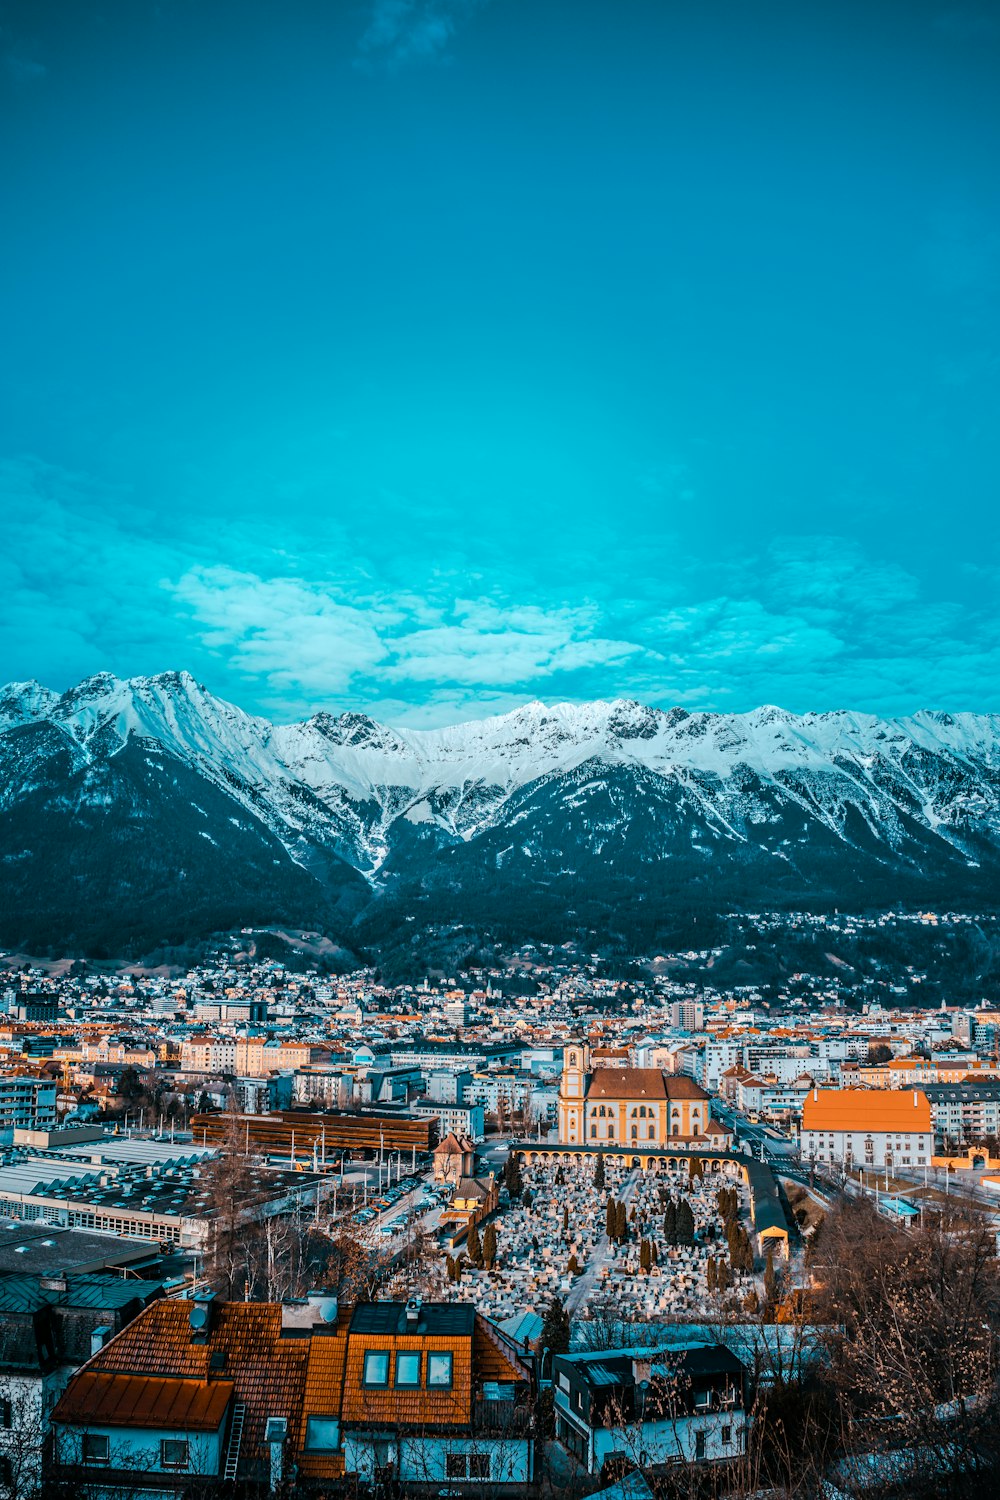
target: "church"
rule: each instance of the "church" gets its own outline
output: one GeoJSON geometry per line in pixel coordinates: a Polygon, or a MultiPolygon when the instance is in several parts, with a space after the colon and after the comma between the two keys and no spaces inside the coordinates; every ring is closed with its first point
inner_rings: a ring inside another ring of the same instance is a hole
{"type": "Polygon", "coordinates": [[[604,1148],[642,1148],[726,1150],[731,1142],[730,1133],[711,1116],[709,1094],[689,1076],[662,1073],[658,1068],[601,1067],[591,1070],[591,1052],[587,1043],[574,1042],[565,1047],[559,1097],[559,1143],[604,1148]]]}

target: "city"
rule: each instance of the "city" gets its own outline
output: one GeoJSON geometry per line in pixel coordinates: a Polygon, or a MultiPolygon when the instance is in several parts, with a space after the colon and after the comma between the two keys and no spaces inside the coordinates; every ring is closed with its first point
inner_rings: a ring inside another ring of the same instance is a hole
{"type": "MultiPolygon", "coordinates": [[[[369,969],[333,976],[253,958],[250,933],[218,940],[214,961],[173,973],[105,963],[3,960],[0,1101],[0,1292],[10,1315],[75,1324],[74,1340],[39,1333],[30,1362],[18,1342],[0,1373],[13,1412],[4,1449],[11,1482],[52,1488],[83,1473],[96,1494],[124,1494],[140,1466],[150,1493],[188,1495],[193,1478],[317,1495],[328,1484],[466,1485],[589,1490],[634,1468],[653,1476],[702,1472],[721,1495],[781,1470],[765,1428],[777,1385],[809,1388],[821,1363],[840,1361],[823,1241],[878,1223],[892,1254],[921,1235],[996,1240],[1000,1221],[1000,1013],[988,1005],[921,1007],[922,973],[877,1000],[869,983],[796,974],[790,985],[714,989],[682,974],[682,963],[708,963],[710,951],[632,962],[627,981],[600,978],[601,963],[529,947],[487,968],[390,988],[369,969]],[[27,1421],[39,1435],[32,1469],[19,1459],[27,1421]],[[376,1390],[397,1393],[379,1417],[376,1390]]],[[[977,1412],[991,1355],[961,1394],[970,1416],[937,1415],[948,1448],[939,1479],[984,1449],[977,1412]]],[[[910,921],[939,932],[970,919],[951,914],[821,919],[826,943],[910,921]]],[[[824,1482],[857,1491],[842,1459],[829,1463],[824,1482]]],[[[757,915],[755,931],[787,930],[790,919],[757,915]]],[[[902,1441],[891,1462],[907,1464],[915,1450],[902,1441]]]]}

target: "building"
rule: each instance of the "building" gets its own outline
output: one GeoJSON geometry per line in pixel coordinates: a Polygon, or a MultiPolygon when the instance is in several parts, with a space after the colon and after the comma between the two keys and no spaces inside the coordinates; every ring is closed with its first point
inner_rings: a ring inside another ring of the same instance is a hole
{"type": "Polygon", "coordinates": [[[475,1144],[467,1138],[458,1136],[450,1132],[433,1151],[433,1175],[436,1182],[457,1183],[463,1178],[473,1176],[475,1167],[475,1144]]]}
{"type": "Polygon", "coordinates": [[[73,1373],[110,1338],[164,1292],[161,1282],[101,1275],[26,1274],[22,1265],[44,1259],[45,1246],[28,1241],[21,1244],[24,1259],[19,1273],[0,1276],[0,1407],[0,1466],[14,1495],[31,1494],[41,1477],[41,1447],[38,1436],[73,1373]]]}
{"type": "Polygon", "coordinates": [[[155,1304],[97,1352],[70,1383],[53,1414],[53,1477],[106,1483],[105,1495],[141,1479],[143,1493],[180,1496],[198,1481],[261,1484],[274,1491],[295,1471],[309,1484],[355,1477],[363,1482],[521,1484],[530,1483],[534,1470],[529,1371],[515,1348],[468,1305],[379,1302],[341,1310],[333,1299],[318,1294],[299,1305],[166,1301],[155,1304]]]}
{"type": "Polygon", "coordinates": [[[587,1043],[574,1043],[565,1049],[559,1099],[559,1139],[562,1143],[592,1145],[596,1150],[604,1146],[668,1147],[685,1148],[700,1144],[706,1149],[723,1149],[729,1142],[729,1133],[711,1117],[709,1096],[699,1084],[687,1076],[668,1074],[653,1068],[613,1067],[590,1070],[591,1054],[587,1043]]]}
{"type": "Polygon", "coordinates": [[[960,1145],[966,1142],[981,1143],[989,1136],[997,1137],[1000,1133],[1000,1081],[979,1081],[970,1079],[958,1084],[927,1084],[922,1087],[929,1101],[936,1142],[941,1146],[960,1145]]]}
{"type": "Polygon", "coordinates": [[[11,1144],[15,1129],[47,1130],[56,1126],[56,1103],[58,1087],[55,1081],[30,1077],[0,1075],[0,1143],[11,1144]]]}
{"type": "Polygon", "coordinates": [[[644,1348],[556,1356],[553,1365],[556,1436],[588,1474],[597,1474],[617,1460],[628,1466],[648,1466],[732,1460],[745,1452],[748,1423],[745,1393],[747,1371],[736,1355],[720,1344],[708,1343],[663,1350],[644,1348]]]}
{"type": "Polygon", "coordinates": [[[670,1024],[674,1028],[692,1032],[702,1031],[704,1027],[704,1005],[702,1001],[690,1000],[684,1000],[671,1003],[670,1010],[670,1024]]]}
{"type": "Polygon", "coordinates": [[[799,1151],[805,1159],[841,1165],[845,1168],[922,1167],[931,1162],[933,1140],[931,1109],[926,1093],[918,1090],[890,1091],[855,1089],[823,1090],[814,1088],[804,1100],[799,1151]]]}
{"type": "Polygon", "coordinates": [[[431,1103],[419,1103],[414,1106],[413,1113],[422,1119],[437,1119],[440,1133],[452,1133],[465,1136],[476,1142],[483,1141],[485,1134],[485,1111],[482,1105],[476,1104],[451,1105],[431,1103]]]}

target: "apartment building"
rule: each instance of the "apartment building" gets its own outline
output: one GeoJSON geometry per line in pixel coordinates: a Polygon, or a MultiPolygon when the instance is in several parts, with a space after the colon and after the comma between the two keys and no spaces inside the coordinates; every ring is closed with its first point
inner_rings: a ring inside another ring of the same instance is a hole
{"type": "Polygon", "coordinates": [[[936,1142],[943,1147],[981,1142],[988,1136],[1000,1136],[1000,1080],[970,1080],[957,1084],[928,1084],[923,1087],[930,1104],[936,1142]]]}

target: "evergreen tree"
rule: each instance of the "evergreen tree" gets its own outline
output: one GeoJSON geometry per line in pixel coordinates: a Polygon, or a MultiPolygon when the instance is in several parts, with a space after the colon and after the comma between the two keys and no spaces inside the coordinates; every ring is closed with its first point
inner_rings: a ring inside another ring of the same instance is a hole
{"type": "Polygon", "coordinates": [[[676,1241],[679,1245],[690,1246],[694,1244],[695,1225],[693,1212],[688,1199],[682,1199],[677,1211],[676,1230],[676,1241]]]}
{"type": "Polygon", "coordinates": [[[673,1245],[677,1243],[676,1231],[677,1207],[671,1196],[667,1201],[665,1209],[663,1231],[666,1245],[673,1245]]]}
{"type": "Polygon", "coordinates": [[[652,1266],[658,1266],[658,1249],[655,1240],[651,1240],[651,1254],[652,1266]]]}
{"type": "Polygon", "coordinates": [[[732,1277],[729,1264],[724,1258],[720,1258],[716,1271],[716,1287],[719,1292],[723,1292],[729,1289],[732,1284],[732,1277]]]}
{"type": "Polygon", "coordinates": [[[576,1253],[570,1255],[567,1265],[567,1273],[572,1276],[578,1275],[580,1271],[576,1253]]]}
{"type": "Polygon", "coordinates": [[[466,1252],[471,1263],[478,1268],[482,1262],[482,1248],[477,1225],[473,1221],[468,1230],[466,1245],[466,1252]]]}
{"type": "Polygon", "coordinates": [[[569,1224],[569,1214],[568,1205],[564,1205],[562,1224],[563,1232],[564,1234],[568,1232],[569,1224]]]}
{"type": "Polygon", "coordinates": [[[603,1190],[605,1186],[605,1165],[603,1152],[599,1151],[597,1154],[594,1176],[594,1187],[599,1190],[603,1190]]]}
{"type": "Polygon", "coordinates": [[[609,1241],[613,1241],[616,1236],[617,1217],[616,1210],[616,1201],[610,1196],[607,1201],[606,1212],[606,1233],[609,1241]]]}
{"type": "Polygon", "coordinates": [[[646,1239],[642,1239],[640,1246],[640,1270],[648,1273],[651,1266],[651,1260],[649,1247],[649,1243],[646,1239]]]}
{"type": "Polygon", "coordinates": [[[503,1169],[503,1179],[509,1195],[513,1199],[521,1197],[523,1190],[523,1180],[521,1170],[521,1158],[520,1153],[511,1151],[508,1156],[503,1169]]]}
{"type": "Polygon", "coordinates": [[[492,1222],[487,1225],[483,1238],[482,1247],[482,1257],[484,1266],[488,1270],[492,1270],[497,1258],[497,1236],[494,1224],[492,1222]]]}
{"type": "Polygon", "coordinates": [[[689,1178],[691,1182],[703,1176],[703,1164],[699,1157],[693,1156],[689,1158],[689,1178]]]}
{"type": "Polygon", "coordinates": [[[563,1354],[569,1352],[570,1336],[570,1320],[564,1304],[559,1298],[554,1296],[545,1313],[540,1338],[540,1348],[549,1350],[553,1354],[563,1354]]]}
{"type": "Polygon", "coordinates": [[[616,1214],[615,1237],[618,1242],[622,1243],[626,1241],[628,1237],[627,1210],[624,1201],[619,1201],[616,1205],[616,1214]]]}
{"type": "Polygon", "coordinates": [[[710,1293],[716,1290],[717,1284],[716,1263],[714,1257],[709,1257],[706,1266],[706,1274],[707,1288],[710,1293]]]}

